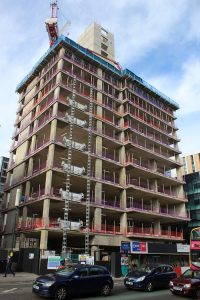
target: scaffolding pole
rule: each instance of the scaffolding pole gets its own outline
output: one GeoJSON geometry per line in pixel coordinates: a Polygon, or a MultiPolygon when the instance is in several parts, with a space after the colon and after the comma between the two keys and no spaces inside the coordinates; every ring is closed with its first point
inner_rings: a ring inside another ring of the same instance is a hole
{"type": "Polygon", "coordinates": [[[73,130],[75,110],[76,87],[76,77],[74,77],[73,80],[72,95],[71,114],[71,119],[69,131],[69,141],[67,155],[67,163],[66,182],[66,196],[64,200],[64,223],[63,232],[62,251],[62,255],[65,256],[67,255],[67,230],[68,230],[67,226],[69,219],[69,198],[70,188],[71,170],[72,150],[72,144],[73,130]]]}
{"type": "Polygon", "coordinates": [[[88,153],[87,172],[87,186],[86,205],[86,219],[85,238],[85,254],[89,254],[89,242],[90,222],[90,202],[91,178],[91,161],[92,141],[92,128],[93,108],[93,89],[94,88],[90,87],[90,96],[89,111],[89,115],[88,134],[88,153]]]}

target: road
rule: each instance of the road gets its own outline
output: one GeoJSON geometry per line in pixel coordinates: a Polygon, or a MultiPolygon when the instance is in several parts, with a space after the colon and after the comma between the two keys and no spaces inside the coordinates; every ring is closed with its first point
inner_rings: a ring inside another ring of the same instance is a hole
{"type": "MultiPolygon", "coordinates": [[[[107,298],[109,300],[161,300],[159,299],[166,300],[179,300],[183,299],[184,300],[190,298],[184,298],[177,296],[171,294],[169,290],[165,290],[155,291],[151,293],[148,293],[140,291],[129,291],[123,286],[123,282],[116,282],[112,295],[107,298]]],[[[19,282],[21,283],[5,284],[0,284],[0,300],[32,300],[45,299],[32,294],[31,289],[31,282],[27,283],[19,282]]],[[[74,297],[73,300],[87,299],[90,300],[105,300],[105,297],[95,296],[90,296],[86,297],[74,297]]]]}

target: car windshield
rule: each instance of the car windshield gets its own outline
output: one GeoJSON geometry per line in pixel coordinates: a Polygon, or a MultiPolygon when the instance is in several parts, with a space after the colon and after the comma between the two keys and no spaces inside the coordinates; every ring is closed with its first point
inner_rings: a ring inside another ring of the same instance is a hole
{"type": "Polygon", "coordinates": [[[68,276],[72,274],[76,269],[75,266],[67,266],[67,267],[61,270],[59,270],[55,273],[58,275],[64,276],[68,276]]]}
{"type": "Polygon", "coordinates": [[[133,271],[132,271],[127,275],[132,275],[137,276],[137,274],[140,275],[144,273],[149,273],[154,269],[156,268],[153,266],[146,266],[137,268],[133,271]]]}
{"type": "Polygon", "coordinates": [[[200,279],[200,272],[199,271],[195,271],[190,269],[188,270],[184,273],[183,274],[182,276],[181,274],[181,278],[187,278],[200,279]]]}

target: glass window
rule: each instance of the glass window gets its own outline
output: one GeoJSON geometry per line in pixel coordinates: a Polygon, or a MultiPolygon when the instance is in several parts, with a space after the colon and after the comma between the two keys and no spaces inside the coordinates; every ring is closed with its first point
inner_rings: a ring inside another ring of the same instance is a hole
{"type": "Polygon", "coordinates": [[[108,47],[108,46],[103,44],[102,42],[101,44],[101,48],[106,51],[107,51],[108,47]]]}
{"type": "Polygon", "coordinates": [[[88,276],[88,269],[86,266],[85,268],[81,268],[78,272],[78,274],[81,278],[82,277],[88,276]]]}
{"type": "Polygon", "coordinates": [[[100,268],[96,267],[91,267],[90,270],[90,276],[92,276],[104,274],[104,270],[100,268]]]}

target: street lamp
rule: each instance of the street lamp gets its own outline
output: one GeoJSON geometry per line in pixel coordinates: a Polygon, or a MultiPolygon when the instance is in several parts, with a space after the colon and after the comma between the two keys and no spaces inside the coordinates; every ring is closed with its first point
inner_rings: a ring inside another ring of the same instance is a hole
{"type": "Polygon", "coordinates": [[[21,190],[19,189],[17,189],[16,194],[15,203],[15,207],[14,222],[12,232],[12,238],[11,249],[13,250],[15,243],[15,230],[17,217],[19,205],[21,193],[21,190]]]}

